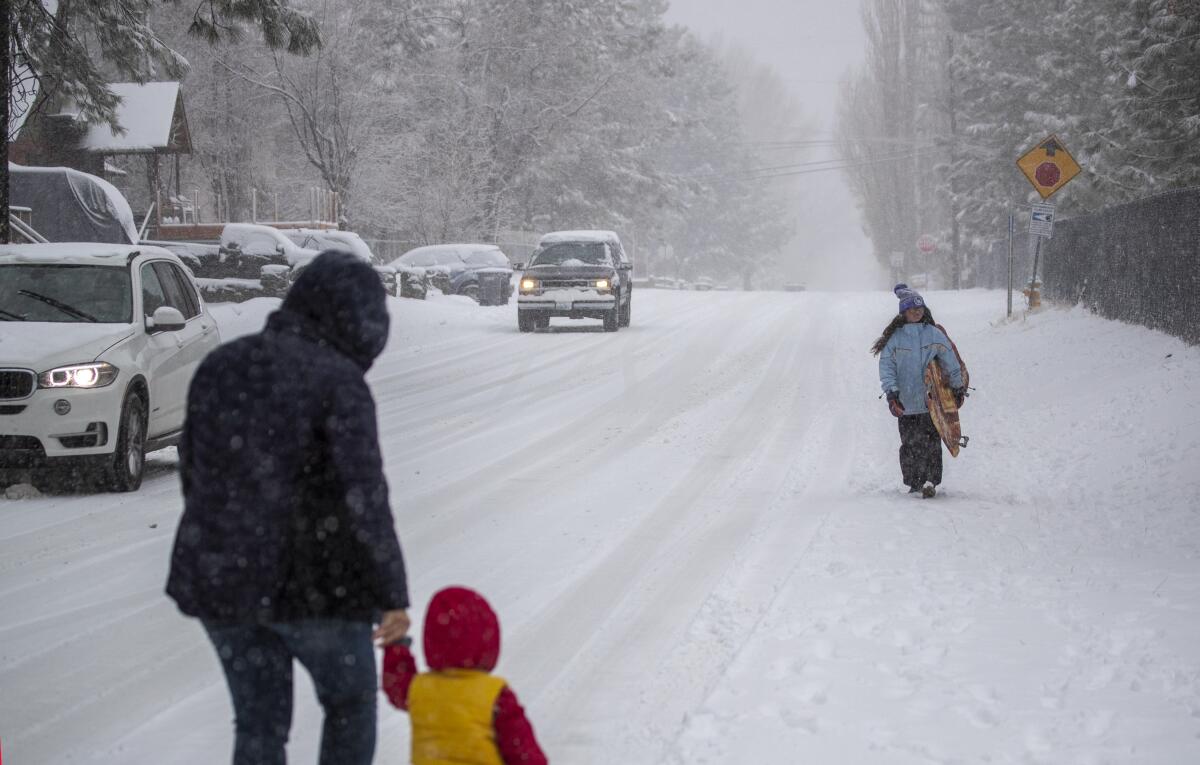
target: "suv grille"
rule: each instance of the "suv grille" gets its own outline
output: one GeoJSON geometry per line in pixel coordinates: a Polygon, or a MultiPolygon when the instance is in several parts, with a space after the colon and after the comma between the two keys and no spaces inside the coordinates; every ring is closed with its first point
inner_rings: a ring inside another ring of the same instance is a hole
{"type": "Polygon", "coordinates": [[[541,288],[546,289],[579,288],[585,288],[594,287],[596,279],[545,279],[541,280],[541,288]]]}
{"type": "Polygon", "coordinates": [[[30,370],[0,369],[0,399],[23,399],[32,395],[35,385],[35,376],[30,370]]]}

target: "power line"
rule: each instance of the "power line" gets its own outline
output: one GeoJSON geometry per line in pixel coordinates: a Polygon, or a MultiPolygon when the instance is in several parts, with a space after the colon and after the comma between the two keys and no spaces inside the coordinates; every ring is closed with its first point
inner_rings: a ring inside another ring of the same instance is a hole
{"type": "Polygon", "coordinates": [[[747,180],[765,180],[797,176],[820,172],[825,172],[833,170],[842,170],[920,157],[940,151],[936,148],[907,154],[892,156],[857,162],[842,162],[830,166],[791,171],[749,176],[747,180]]]}

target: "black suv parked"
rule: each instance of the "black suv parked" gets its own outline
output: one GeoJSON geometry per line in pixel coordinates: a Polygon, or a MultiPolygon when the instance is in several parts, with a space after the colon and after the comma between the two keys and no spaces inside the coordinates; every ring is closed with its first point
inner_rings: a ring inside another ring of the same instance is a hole
{"type": "Polygon", "coordinates": [[[555,317],[603,319],[605,331],[613,332],[630,324],[632,292],[632,262],[615,233],[610,231],[564,231],[545,235],[532,255],[521,280],[518,298],[518,326],[522,333],[548,327],[550,318],[555,317]]]}

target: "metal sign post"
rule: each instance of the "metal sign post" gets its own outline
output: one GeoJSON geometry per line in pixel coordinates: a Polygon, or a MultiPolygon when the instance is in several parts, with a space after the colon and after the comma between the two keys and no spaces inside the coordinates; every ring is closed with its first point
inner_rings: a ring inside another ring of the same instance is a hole
{"type": "MultiPolygon", "coordinates": [[[[1016,164],[1022,173],[1042,198],[1043,203],[1033,205],[1029,225],[1029,233],[1037,237],[1033,274],[1028,289],[1024,291],[1029,298],[1030,308],[1036,308],[1040,303],[1040,293],[1037,275],[1042,240],[1051,238],[1055,214],[1054,204],[1043,202],[1080,174],[1082,169],[1059,138],[1055,135],[1051,135],[1020,156],[1016,164]]],[[[1009,216],[1009,271],[1008,316],[1012,316],[1013,243],[1014,215],[1009,216]]]]}
{"type": "Polygon", "coordinates": [[[1013,254],[1015,222],[1015,215],[1010,212],[1008,223],[1008,279],[1007,302],[1007,317],[1012,318],[1013,269],[1013,254]]]}

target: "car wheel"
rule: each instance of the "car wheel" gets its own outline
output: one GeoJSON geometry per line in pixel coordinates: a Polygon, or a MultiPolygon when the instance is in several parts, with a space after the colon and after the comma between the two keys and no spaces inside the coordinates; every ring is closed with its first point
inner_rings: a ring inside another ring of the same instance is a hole
{"type": "Polygon", "coordinates": [[[538,317],[535,321],[535,327],[538,329],[544,330],[549,328],[550,320],[550,316],[544,316],[542,317],[538,317]]]}
{"type": "Polygon", "coordinates": [[[604,332],[615,332],[619,329],[620,323],[620,308],[618,304],[605,314],[603,321],[604,332]]]}
{"type": "Polygon", "coordinates": [[[116,448],[105,474],[105,481],[113,491],[128,492],[137,490],[141,485],[145,463],[146,421],[145,407],[140,397],[131,390],[126,396],[122,411],[116,448]]]}
{"type": "Polygon", "coordinates": [[[469,284],[460,289],[458,294],[468,297],[477,302],[479,302],[479,288],[477,284],[469,284]]]}
{"type": "Polygon", "coordinates": [[[620,320],[620,327],[629,327],[631,322],[632,303],[632,299],[631,297],[621,311],[620,320]]]}
{"type": "Polygon", "coordinates": [[[518,312],[518,327],[521,332],[533,332],[536,326],[537,318],[525,312],[518,312]]]}

